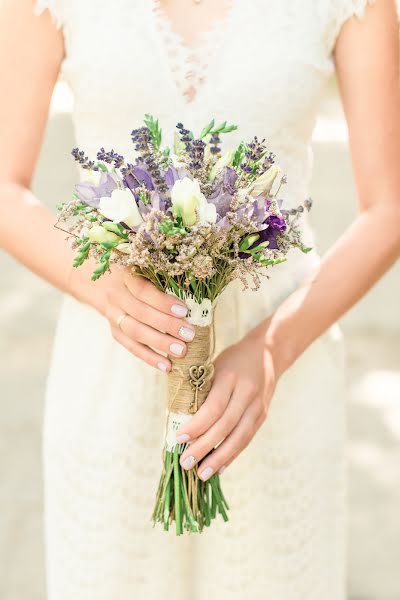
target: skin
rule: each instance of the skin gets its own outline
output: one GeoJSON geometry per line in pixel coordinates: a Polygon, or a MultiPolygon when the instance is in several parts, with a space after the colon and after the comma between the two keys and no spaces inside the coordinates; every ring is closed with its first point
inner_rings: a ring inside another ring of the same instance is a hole
{"type": "MultiPolygon", "coordinates": [[[[193,442],[181,458],[182,465],[192,455],[198,464],[200,476],[205,478],[229,465],[248,444],[264,421],[278,380],[308,346],[349,309],[374,285],[400,255],[400,112],[398,26],[393,0],[381,0],[367,9],[365,20],[349,19],[340,31],[335,50],[336,68],[349,131],[351,153],[358,194],[359,215],[325,256],[312,276],[280,305],[274,314],[251,331],[237,344],[227,349],[216,358],[213,386],[206,402],[179,434],[193,442]],[[218,448],[202,462],[203,457],[222,440],[218,448]]],[[[2,247],[33,271],[67,293],[92,306],[108,319],[113,336],[133,354],[153,366],[168,371],[170,361],[154,350],[168,352],[171,344],[181,344],[185,353],[187,346],[180,327],[192,328],[174,312],[173,306],[183,304],[167,296],[139,277],[132,277],[126,270],[116,269],[96,283],[90,281],[91,263],[77,270],[71,270],[73,253],[65,243],[64,234],[53,228],[54,216],[34,198],[29,190],[46,123],[50,100],[64,54],[63,37],[55,28],[48,14],[33,18],[31,0],[4,0],[0,5],[0,80],[9,92],[0,97],[0,241],[2,247]],[[117,320],[123,313],[128,315],[118,328],[117,320]],[[31,225],[21,230],[22,221],[31,225]]],[[[164,5],[169,17],[174,19],[174,27],[188,45],[195,44],[198,32],[208,27],[211,0],[196,6],[181,0],[174,0],[164,5]]],[[[223,16],[224,5],[222,1],[213,3],[213,19],[223,16]]]]}

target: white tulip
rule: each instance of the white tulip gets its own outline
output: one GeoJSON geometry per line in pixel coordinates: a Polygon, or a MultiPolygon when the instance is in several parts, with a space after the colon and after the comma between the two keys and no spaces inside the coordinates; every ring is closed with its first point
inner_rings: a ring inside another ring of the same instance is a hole
{"type": "Polygon", "coordinates": [[[199,182],[186,177],[182,179],[177,180],[171,190],[171,199],[174,214],[182,218],[183,225],[191,226],[197,223],[216,223],[216,209],[214,205],[209,203],[200,189],[199,182]]]}
{"type": "Polygon", "coordinates": [[[99,212],[106,218],[111,220],[115,223],[124,223],[130,227],[135,227],[141,224],[143,220],[140,213],[134,197],[129,189],[117,189],[112,192],[111,197],[103,197],[100,199],[99,212]]]}

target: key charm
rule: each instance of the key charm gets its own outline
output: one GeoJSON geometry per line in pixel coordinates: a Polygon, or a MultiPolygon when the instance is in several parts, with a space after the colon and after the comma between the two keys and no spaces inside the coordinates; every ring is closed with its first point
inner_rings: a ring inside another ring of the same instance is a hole
{"type": "Polygon", "coordinates": [[[189,368],[189,381],[192,388],[194,392],[194,397],[189,407],[189,412],[192,414],[196,413],[198,409],[198,396],[199,390],[203,388],[206,382],[206,369],[203,365],[197,366],[195,365],[189,368]]]}

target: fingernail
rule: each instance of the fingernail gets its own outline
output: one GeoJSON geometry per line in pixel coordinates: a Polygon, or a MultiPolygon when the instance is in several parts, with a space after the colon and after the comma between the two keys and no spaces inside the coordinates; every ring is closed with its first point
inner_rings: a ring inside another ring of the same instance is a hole
{"type": "Polygon", "coordinates": [[[176,315],[180,317],[185,317],[187,314],[188,310],[186,306],[179,304],[173,304],[171,308],[171,312],[176,315]]]}
{"type": "Polygon", "coordinates": [[[213,474],[214,473],[214,469],[211,467],[207,467],[199,474],[200,478],[204,481],[209,479],[213,474]]]}
{"type": "Polygon", "coordinates": [[[174,343],[170,345],[170,350],[172,354],[179,356],[181,356],[184,351],[185,347],[180,344],[176,343],[174,343]]]}
{"type": "Polygon", "coordinates": [[[179,335],[188,341],[192,341],[195,335],[195,331],[187,327],[182,326],[179,330],[179,335]]]}
{"type": "Polygon", "coordinates": [[[187,470],[191,469],[196,463],[196,461],[195,457],[191,456],[189,456],[181,462],[182,467],[187,470]]]}
{"type": "Polygon", "coordinates": [[[221,476],[226,469],[226,466],[222,466],[219,470],[219,473],[221,476]]]}
{"type": "Polygon", "coordinates": [[[157,362],[157,367],[163,372],[167,372],[168,370],[168,366],[167,364],[163,362],[159,362],[158,364],[157,362]]]}
{"type": "Polygon", "coordinates": [[[189,441],[189,435],[187,434],[176,435],[176,441],[178,444],[185,443],[188,441],[189,441]]]}

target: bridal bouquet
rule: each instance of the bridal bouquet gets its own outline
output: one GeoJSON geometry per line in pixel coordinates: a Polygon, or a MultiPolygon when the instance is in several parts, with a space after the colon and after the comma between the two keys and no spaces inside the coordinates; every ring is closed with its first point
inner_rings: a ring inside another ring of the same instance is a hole
{"type": "MultiPolygon", "coordinates": [[[[228,506],[221,489],[219,475],[215,473],[207,482],[199,479],[196,468],[187,471],[180,466],[179,457],[187,445],[176,443],[176,431],[202,407],[211,386],[213,371],[212,357],[214,341],[213,318],[216,300],[232,280],[240,278],[245,288],[257,289],[268,268],[286,260],[288,252],[293,246],[307,253],[310,249],[302,244],[298,218],[304,210],[303,205],[289,211],[282,210],[277,194],[286,181],[264,141],[255,138],[221,154],[221,136],[238,128],[226,123],[216,124],[213,119],[198,136],[178,123],[173,148],[162,147],[162,133],[157,120],[147,114],[143,126],[131,132],[136,157],[130,162],[113,150],[100,149],[95,160],[91,160],[77,147],[71,153],[88,174],[88,181],[76,185],[72,200],[60,207],[59,222],[64,222],[78,252],[73,266],[78,267],[91,255],[98,263],[91,277],[94,281],[108,271],[112,262],[126,266],[155,284],[158,288],[183,300],[189,308],[187,319],[194,326],[196,334],[184,358],[171,357],[172,369],[168,376],[166,436],[163,451],[163,468],[152,519],[168,530],[174,520],[178,536],[184,531],[201,532],[219,513],[226,522],[228,506]]],[[[304,206],[310,208],[310,200],[304,206]]]]}

